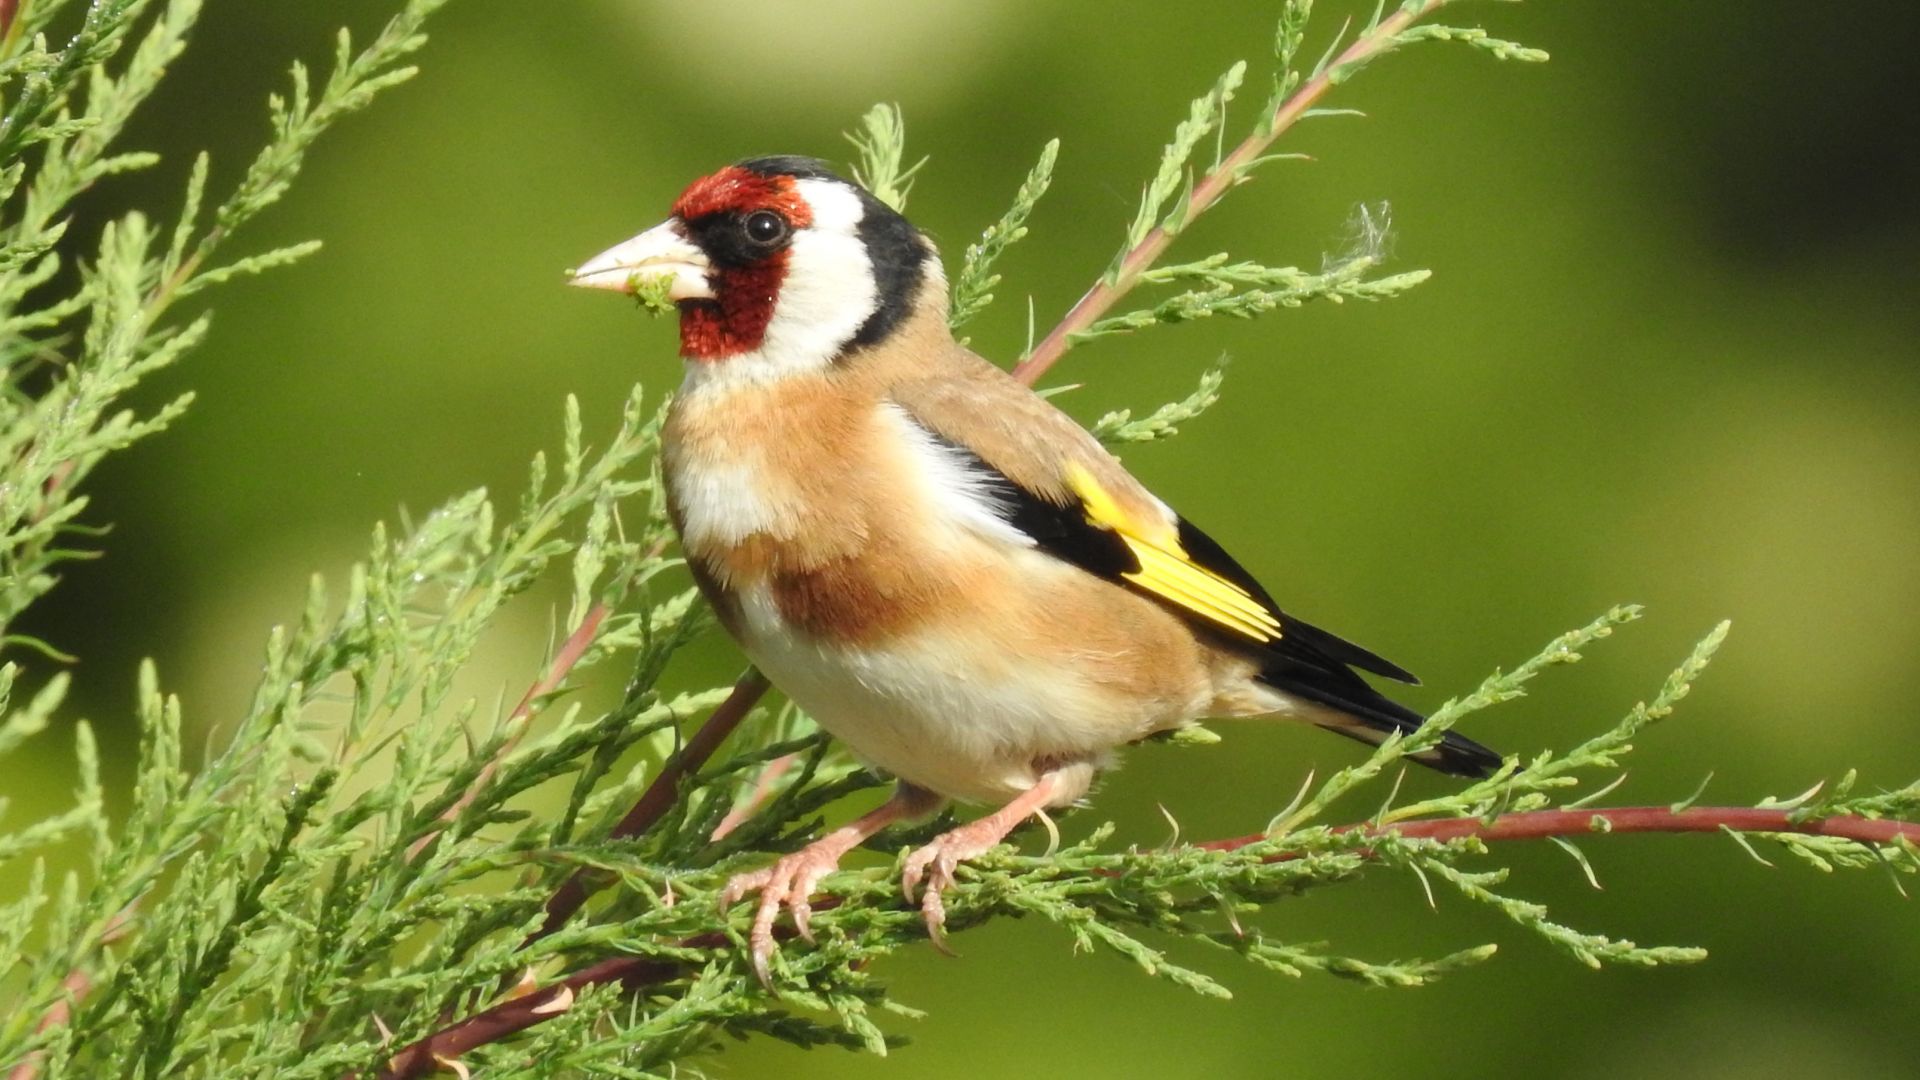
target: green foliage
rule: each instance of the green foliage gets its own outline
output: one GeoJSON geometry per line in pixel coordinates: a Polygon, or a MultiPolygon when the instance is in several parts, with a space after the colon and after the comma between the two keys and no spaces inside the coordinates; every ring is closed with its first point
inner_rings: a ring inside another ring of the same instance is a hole
{"type": "Polygon", "coordinates": [[[673,282],[671,275],[636,275],[629,280],[629,288],[638,308],[655,317],[677,314],[677,308],[670,295],[673,282]]]}
{"type": "MultiPolygon", "coordinates": [[[[668,566],[656,479],[641,464],[657,439],[657,417],[636,392],[604,451],[588,451],[571,401],[557,473],[536,456],[527,493],[504,519],[483,491],[454,498],[398,540],[376,528],[371,549],[336,601],[316,579],[299,625],[269,639],[260,691],[224,750],[191,774],[182,767],[181,705],[163,694],[151,665],[141,672],[142,763],[129,816],[109,829],[95,783],[86,785],[79,810],[54,822],[93,835],[89,873],[53,893],[38,881],[0,916],[0,939],[15,953],[38,918],[48,944],[15,972],[0,1060],[40,1050],[88,1075],[335,1075],[378,1050],[370,1015],[394,1016],[397,1030],[412,1032],[472,992],[537,960],[512,949],[545,896],[511,880],[520,866],[556,859],[576,837],[602,835],[671,743],[673,724],[716,703],[721,691],[662,696],[654,686],[667,658],[705,623],[690,590],[674,590],[609,619],[575,670],[618,658],[636,671],[619,701],[603,713],[571,709],[522,747],[526,716],[484,713],[448,692],[503,604],[557,561],[568,566],[578,598],[565,626],[577,628],[594,601],[638,594],[668,566]],[[70,1024],[33,1036],[30,1023],[61,999],[67,971],[92,971],[102,989],[84,1000],[70,1024]],[[565,814],[530,816],[512,804],[537,786],[571,786],[565,814]],[[117,923],[140,930],[122,950],[101,950],[117,923]],[[623,530],[622,508],[638,508],[638,521],[623,530]]],[[[8,718],[3,746],[44,723],[45,701],[8,718]]],[[[11,846],[54,839],[28,829],[11,846]]]]}
{"type": "MultiPolygon", "coordinates": [[[[138,672],[139,761],[134,786],[111,819],[89,728],[62,714],[68,676],[0,666],[0,758],[57,728],[75,733],[80,776],[72,808],[0,834],[0,862],[65,845],[84,854],[84,870],[55,879],[40,860],[22,894],[0,906],[0,1068],[45,1076],[340,1076],[378,1073],[400,1049],[449,1026],[468,1032],[460,1063],[490,1076],[670,1076],[726,1033],[886,1052],[888,1015],[913,1016],[873,976],[873,959],[926,939],[919,912],[900,895],[900,858],[939,823],[885,833],[868,845],[879,859],[831,877],[814,907],[815,943],[785,942],[767,991],[742,955],[745,910],[715,910],[728,876],[808,841],[846,797],[878,785],[794,708],[757,710],[713,762],[692,757],[684,728],[736,699],[723,687],[670,691],[671,660],[710,620],[678,573],[654,458],[661,415],[636,388],[603,446],[590,447],[576,402],[566,401],[559,453],[533,456],[525,492],[508,503],[476,489],[399,529],[376,526],[365,558],[333,587],[314,578],[296,623],[269,636],[253,701],[202,764],[187,766],[186,712],[149,663],[138,672]],[[455,688],[503,610],[545,576],[568,585],[553,656],[520,704],[477,702],[455,688]],[[565,701],[568,681],[586,671],[621,673],[619,693],[601,706],[565,701]],[[592,904],[543,933],[555,894],[574,880],[598,888],[592,904]],[[481,1032],[470,1017],[520,999],[542,1002],[531,1022],[481,1032]],[[629,808],[658,791],[672,796],[641,829],[618,830],[629,808]],[[690,775],[662,788],[669,763],[690,775]]],[[[37,36],[65,4],[47,0],[20,9],[0,55],[0,179],[12,194],[0,223],[0,354],[7,364],[0,516],[0,628],[47,591],[83,529],[78,485],[101,459],[175,420],[186,399],[136,417],[121,402],[145,376],[182,358],[204,335],[208,321],[168,322],[175,300],[312,251],[304,244],[213,264],[235,232],[285,193],[319,133],[413,71],[403,65],[440,0],[412,0],[363,51],[341,36],[332,74],[315,94],[303,67],[271,106],[272,140],[201,227],[208,162],[195,162],[179,216],[165,228],[134,212],[107,223],[80,275],[60,274],[69,203],[99,177],[152,162],[109,146],[185,42],[199,10],[193,0],[97,0],[61,50],[37,36]]],[[[1047,920],[1076,948],[1113,950],[1152,975],[1212,997],[1228,991],[1167,946],[1193,942],[1286,975],[1327,974],[1381,987],[1417,987],[1495,954],[1474,944],[1436,959],[1368,960],[1267,932],[1256,917],[1289,897],[1383,872],[1448,886],[1584,964],[1650,965],[1698,960],[1697,949],[1643,946],[1559,925],[1541,905],[1512,895],[1484,832],[1525,812],[1568,811],[1600,832],[1614,819],[1593,807],[1637,737],[1686,697],[1726,633],[1716,628],[1648,700],[1572,751],[1511,760],[1494,776],[1435,798],[1399,803],[1399,770],[1461,719],[1521,696],[1538,674],[1571,663],[1638,613],[1620,607],[1439,709],[1428,725],[1302,791],[1260,834],[1216,843],[1114,850],[1109,826],[1039,856],[1002,848],[963,868],[946,908],[954,932],[1013,915],[1047,920]]],[[[1314,299],[1387,298],[1422,280],[1422,272],[1378,276],[1384,224],[1367,217],[1358,245],[1313,273],[1219,256],[1156,268],[1141,246],[1182,231],[1202,208],[1188,170],[1245,77],[1236,64],[1178,126],[1104,283],[1117,296],[1137,284],[1185,290],[1144,309],[1087,323],[1082,339],[1218,314],[1251,317],[1314,299]]],[[[1450,36],[1522,60],[1533,51],[1461,31],[1417,33],[1406,22],[1441,5],[1419,0],[1376,18],[1308,73],[1297,67],[1309,4],[1286,4],[1275,43],[1280,67],[1257,136],[1317,80],[1333,82],[1397,43],[1450,36]]],[[[997,259],[1024,234],[1049,181],[1059,146],[1050,142],[1003,217],[969,248],[954,282],[956,326],[991,303],[997,259]]],[[[1791,825],[1910,817],[1920,810],[1920,786],[1859,795],[1851,773],[1830,791],[1761,804],[1791,825]]],[[[1815,868],[1920,869],[1912,843],[1757,831],[1815,868]]],[[[879,106],[854,136],[863,182],[898,207],[912,184],[898,109],[879,106]]],[[[1190,395],[1139,418],[1117,411],[1094,426],[1110,444],[1164,439],[1217,400],[1223,372],[1215,365],[1190,395]]],[[[1238,184],[1272,155],[1235,158],[1216,142],[1210,174],[1238,184]]]]}
{"type": "Polygon", "coordinates": [[[1177,125],[1145,190],[1124,241],[1096,287],[1027,361],[1043,368],[1071,346],[1102,336],[1221,315],[1246,318],[1313,300],[1378,299],[1395,295],[1427,279],[1424,271],[1368,278],[1381,260],[1377,244],[1332,260],[1320,274],[1233,260],[1224,254],[1185,264],[1154,267],[1161,254],[1199,215],[1269,162],[1303,158],[1300,154],[1268,152],[1279,132],[1301,119],[1358,114],[1352,110],[1317,108],[1311,103],[1376,58],[1404,44],[1425,40],[1456,40],[1479,46],[1501,59],[1545,61],[1546,53],[1488,37],[1480,30],[1409,24],[1445,5],[1446,0],[1408,0],[1390,15],[1382,3],[1350,44],[1343,29],[1309,73],[1296,65],[1311,9],[1310,0],[1288,0],[1277,23],[1274,50],[1277,66],[1270,94],[1249,134],[1229,152],[1224,139],[1229,107],[1245,81],[1246,64],[1236,63],[1223,73],[1209,91],[1191,103],[1187,117],[1177,125]],[[1140,285],[1172,285],[1186,290],[1142,308],[1102,318],[1079,317],[1104,306],[1089,301],[1116,298],[1140,285]],[[1212,136],[1211,162],[1196,179],[1194,159],[1212,136]]]}
{"type": "MultiPolygon", "coordinates": [[[[1134,218],[1127,229],[1124,244],[1106,273],[1108,283],[1118,282],[1128,255],[1142,244],[1156,228],[1175,236],[1188,224],[1192,211],[1189,163],[1207,135],[1225,126],[1227,107],[1244,78],[1246,63],[1237,62],[1221,75],[1209,92],[1191,103],[1188,118],[1177,125],[1171,141],[1165,147],[1156,173],[1147,185],[1134,218]],[[1179,197],[1170,209],[1167,204],[1178,193],[1179,197]]],[[[1213,165],[1217,169],[1223,158],[1217,142],[1213,165]]]]}
{"type": "Polygon", "coordinates": [[[954,280],[949,325],[956,329],[984,310],[993,300],[992,291],[1002,278],[990,269],[1009,247],[1027,235],[1026,222],[1050,184],[1060,144],[1058,139],[1052,139],[1043,148],[1039,158],[1017,190],[1013,203],[1002,217],[983,232],[979,241],[966,249],[961,270],[954,280]]]}
{"type": "Polygon", "coordinates": [[[910,167],[905,165],[904,120],[897,104],[877,104],[863,116],[859,129],[846,136],[859,153],[860,160],[854,169],[854,178],[881,202],[897,211],[903,211],[915,176],[926,163],[924,158],[910,167]]]}
{"type": "Polygon", "coordinates": [[[1194,391],[1185,398],[1162,405],[1146,416],[1134,420],[1129,409],[1115,410],[1104,415],[1091,426],[1092,434],[1108,445],[1157,441],[1178,434],[1181,425],[1198,417],[1217,402],[1225,374],[1224,358],[1202,374],[1194,391]]]}
{"type": "Polygon", "coordinates": [[[1428,271],[1416,270],[1370,279],[1364,275],[1377,264],[1374,256],[1360,254],[1316,275],[1292,267],[1272,268],[1248,262],[1230,263],[1224,252],[1199,261],[1147,270],[1139,276],[1142,283],[1151,285],[1196,282],[1201,284],[1148,307],[1101,319],[1073,336],[1076,343],[1114,334],[1127,333],[1157,325],[1179,323],[1216,316],[1250,318],[1284,307],[1297,307],[1311,300],[1341,301],[1347,299],[1372,300],[1388,298],[1412,288],[1431,277],[1428,271]]]}
{"type": "Polygon", "coordinates": [[[1428,40],[1460,41],[1488,52],[1497,59],[1527,62],[1544,62],[1550,58],[1545,51],[1489,36],[1484,30],[1477,28],[1460,28],[1429,24],[1412,28],[1395,36],[1397,44],[1407,44],[1428,40]]]}
{"type": "Polygon", "coordinates": [[[0,54],[0,99],[10,99],[0,132],[0,355],[0,458],[9,462],[7,482],[0,485],[0,642],[39,645],[8,634],[19,613],[54,586],[58,564],[82,556],[93,531],[79,521],[88,501],[77,489],[104,456],[169,426],[192,401],[189,393],[140,416],[120,404],[146,377],[177,362],[203,339],[210,323],[206,314],[180,324],[167,319],[176,301],[224,282],[295,261],[318,247],[301,243],[209,266],[234,233],[283,195],[315,141],[333,124],[415,73],[403,60],[423,44],[419,26],[445,0],[411,0],[370,45],[356,53],[343,30],[333,71],[316,98],[305,67],[293,65],[291,95],[270,100],[273,136],[203,229],[198,221],[209,170],[204,156],[193,165],[179,217],[166,229],[135,209],[101,225],[98,244],[76,273],[63,271],[72,202],[104,177],[156,164],[154,154],[114,151],[120,134],[182,48],[200,13],[200,0],[102,0],[89,6],[69,44],[54,50],[39,34],[64,5],[42,0],[19,13],[0,54]]]}

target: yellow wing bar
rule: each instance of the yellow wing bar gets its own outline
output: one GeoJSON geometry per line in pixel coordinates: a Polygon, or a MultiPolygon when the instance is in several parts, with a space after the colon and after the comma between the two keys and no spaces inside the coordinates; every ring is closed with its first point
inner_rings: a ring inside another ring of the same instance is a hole
{"type": "Polygon", "coordinates": [[[1140,569],[1122,574],[1123,579],[1211,622],[1262,643],[1280,640],[1282,628],[1277,616],[1244,589],[1192,560],[1177,540],[1177,532],[1161,522],[1141,522],[1129,513],[1079,463],[1068,463],[1067,478],[1069,486],[1081,500],[1088,522],[1116,533],[1135,557],[1140,569]]]}

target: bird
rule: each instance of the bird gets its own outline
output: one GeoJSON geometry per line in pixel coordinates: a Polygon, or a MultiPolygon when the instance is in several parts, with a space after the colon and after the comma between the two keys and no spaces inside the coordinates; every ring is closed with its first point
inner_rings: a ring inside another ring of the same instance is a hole
{"type": "MultiPolygon", "coordinates": [[[[765,867],[733,876],[719,896],[725,910],[757,893],[748,939],[754,971],[766,982],[782,907],[809,942],[812,890],[850,851],[885,828],[956,803],[993,807],[909,853],[901,874],[906,901],[919,904],[929,936],[944,948],[944,899],[960,863],[987,853],[1028,818],[1079,803],[1124,746],[1212,718],[1275,717],[1301,720],[1371,744],[1420,727],[1425,717],[1379,692],[1362,673],[1415,684],[1413,674],[1369,650],[1290,615],[1217,543],[1146,488],[1077,421],[951,335],[946,277],[936,245],[901,214],[815,158],[767,155],[725,167],[687,186],[664,221],[586,261],[570,277],[577,287],[666,296],[677,310],[684,377],[659,436],[667,509],[693,578],[725,629],[771,683],[895,787],[885,804],[765,867]]],[[[1503,758],[1452,731],[1414,760],[1457,777],[1487,777],[1503,758]]]]}

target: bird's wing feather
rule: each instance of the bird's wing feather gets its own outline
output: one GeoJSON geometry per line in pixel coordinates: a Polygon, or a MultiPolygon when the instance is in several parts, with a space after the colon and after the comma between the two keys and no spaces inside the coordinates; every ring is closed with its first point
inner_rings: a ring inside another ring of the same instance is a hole
{"type": "Polygon", "coordinates": [[[1154,497],[1075,421],[985,361],[966,353],[932,378],[904,380],[891,388],[891,398],[912,421],[955,450],[992,490],[1012,525],[1031,538],[1041,550],[1156,600],[1189,620],[1290,669],[1305,667],[1345,675],[1348,665],[1412,683],[1412,674],[1365,649],[1286,615],[1253,577],[1210,538],[1154,497]]]}

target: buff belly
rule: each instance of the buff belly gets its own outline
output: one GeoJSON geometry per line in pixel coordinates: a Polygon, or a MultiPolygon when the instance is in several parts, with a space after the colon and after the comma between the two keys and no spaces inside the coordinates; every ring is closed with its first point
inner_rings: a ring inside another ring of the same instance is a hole
{"type": "MultiPolygon", "coordinates": [[[[880,645],[851,645],[811,639],[785,621],[764,588],[741,590],[737,633],[746,652],[776,686],[867,763],[899,779],[948,798],[975,803],[1001,803],[1031,786],[1042,770],[1066,768],[1065,784],[1054,804],[1066,804],[1083,796],[1098,771],[1110,764],[1113,748],[1153,732],[1192,721],[1206,706],[1206,692],[1171,700],[1144,700],[1101,685],[1097,664],[1080,664],[1072,651],[1035,655],[990,639],[956,637],[954,630],[919,629],[880,645]]],[[[974,631],[991,631],[976,621],[974,631]]]]}

